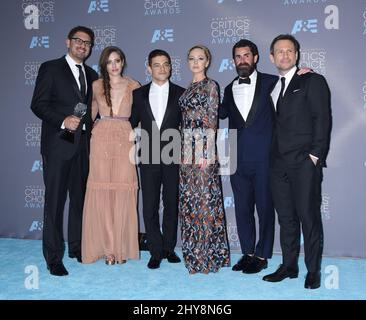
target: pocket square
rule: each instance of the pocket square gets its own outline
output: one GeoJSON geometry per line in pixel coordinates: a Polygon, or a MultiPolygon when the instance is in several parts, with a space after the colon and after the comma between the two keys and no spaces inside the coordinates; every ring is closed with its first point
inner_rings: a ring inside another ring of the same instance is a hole
{"type": "Polygon", "coordinates": [[[292,91],[294,92],[293,93],[300,91],[302,89],[296,89],[292,91]]]}

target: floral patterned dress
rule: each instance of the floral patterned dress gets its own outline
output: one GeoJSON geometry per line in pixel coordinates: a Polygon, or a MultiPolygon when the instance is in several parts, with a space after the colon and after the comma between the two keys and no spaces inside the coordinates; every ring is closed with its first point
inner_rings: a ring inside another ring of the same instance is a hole
{"type": "Polygon", "coordinates": [[[225,215],[223,205],[219,165],[216,155],[216,135],[218,119],[218,112],[219,98],[217,86],[213,80],[205,78],[201,81],[191,84],[179,99],[179,103],[182,113],[182,162],[180,168],[179,199],[179,213],[181,225],[182,250],[185,265],[190,273],[202,272],[203,273],[216,272],[222,267],[230,265],[230,255],[227,236],[225,215]],[[207,165],[203,170],[198,164],[203,161],[207,161],[207,165]]]}

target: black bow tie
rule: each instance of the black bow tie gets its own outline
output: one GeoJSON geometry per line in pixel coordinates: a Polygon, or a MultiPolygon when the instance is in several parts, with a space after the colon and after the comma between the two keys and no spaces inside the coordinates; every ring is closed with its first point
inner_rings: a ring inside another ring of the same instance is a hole
{"type": "Polygon", "coordinates": [[[246,78],[240,78],[238,79],[238,83],[239,85],[244,83],[246,84],[250,84],[251,82],[250,78],[248,77],[246,78]]]}

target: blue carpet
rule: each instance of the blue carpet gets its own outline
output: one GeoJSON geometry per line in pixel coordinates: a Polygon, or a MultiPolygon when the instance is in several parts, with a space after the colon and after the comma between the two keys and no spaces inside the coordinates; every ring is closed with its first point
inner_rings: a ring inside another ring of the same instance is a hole
{"type": "MultiPolygon", "coordinates": [[[[129,261],[123,265],[106,266],[103,260],[93,264],[83,265],[65,255],[64,263],[69,272],[69,276],[63,277],[50,276],[43,258],[41,246],[41,241],[34,240],[0,239],[0,299],[23,299],[27,300],[40,299],[93,299],[154,300],[179,300],[183,299],[192,300],[251,300],[272,299],[311,300],[366,299],[366,259],[323,258],[322,283],[321,289],[309,290],[303,288],[306,269],[301,258],[299,279],[287,279],[279,283],[270,283],[262,281],[263,276],[274,271],[281,262],[281,255],[275,255],[269,262],[269,268],[258,274],[248,275],[239,272],[234,272],[229,268],[222,268],[219,273],[206,275],[202,274],[189,275],[183,263],[171,264],[164,259],[159,270],[151,270],[146,267],[149,257],[149,252],[141,251],[141,261],[129,261]],[[37,272],[39,281],[33,281],[37,272]]],[[[232,264],[240,258],[240,254],[232,254],[232,264]]],[[[181,256],[181,251],[177,250],[177,254],[181,256]]]]}

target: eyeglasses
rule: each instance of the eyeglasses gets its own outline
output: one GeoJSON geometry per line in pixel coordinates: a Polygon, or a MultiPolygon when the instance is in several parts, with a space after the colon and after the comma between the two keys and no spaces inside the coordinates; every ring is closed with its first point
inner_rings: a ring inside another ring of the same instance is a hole
{"type": "Polygon", "coordinates": [[[90,47],[92,46],[92,42],[90,41],[86,41],[76,37],[72,37],[74,38],[70,38],[76,42],[76,44],[80,45],[84,44],[86,47],[90,47]]]}

